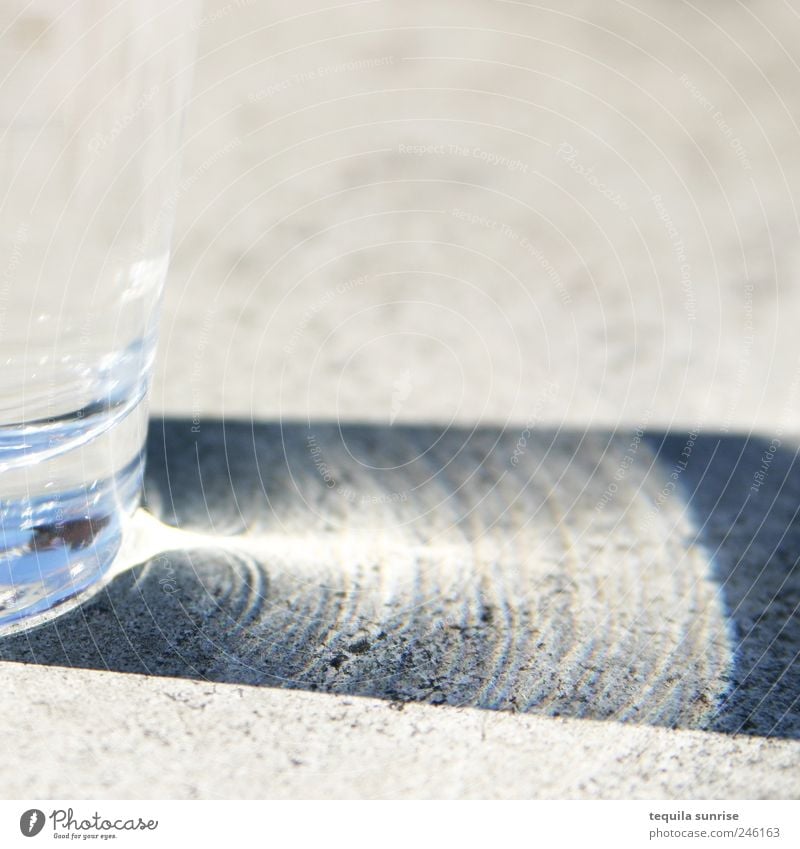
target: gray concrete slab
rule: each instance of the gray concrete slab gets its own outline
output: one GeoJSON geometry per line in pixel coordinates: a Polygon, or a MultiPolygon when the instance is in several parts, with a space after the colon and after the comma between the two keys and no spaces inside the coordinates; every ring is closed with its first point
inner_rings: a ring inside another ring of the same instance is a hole
{"type": "Polygon", "coordinates": [[[1,642],[0,714],[12,729],[0,793],[22,797],[520,796],[716,798],[796,796],[800,741],[797,533],[800,400],[798,360],[797,84],[800,11],[795,2],[600,4],[574,1],[552,10],[519,3],[250,3],[218,1],[198,25],[201,45],[152,409],[147,498],[154,515],[183,531],[143,527],[136,568],[120,574],[96,600],[49,626],[1,642]]]}
{"type": "Polygon", "coordinates": [[[4,770],[4,795],[13,798],[595,798],[613,797],[664,798],[796,797],[799,790],[795,742],[617,725],[613,723],[519,716],[490,711],[409,705],[399,709],[383,701],[91,671],[58,669],[40,670],[4,663],[5,698],[1,715],[25,742],[25,754],[4,770]],[[9,714],[8,694],[27,706],[21,713],[9,714]]]}

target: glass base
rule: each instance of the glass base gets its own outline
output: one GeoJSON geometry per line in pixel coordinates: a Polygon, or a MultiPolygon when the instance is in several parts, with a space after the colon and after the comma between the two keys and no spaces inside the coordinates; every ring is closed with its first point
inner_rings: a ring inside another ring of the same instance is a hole
{"type": "Polygon", "coordinates": [[[139,502],[143,475],[143,457],[138,458],[109,480],[95,481],[79,489],[66,492],[50,493],[29,499],[3,500],[0,512],[0,635],[33,627],[83,602],[103,586],[122,543],[125,526],[139,502]]]}

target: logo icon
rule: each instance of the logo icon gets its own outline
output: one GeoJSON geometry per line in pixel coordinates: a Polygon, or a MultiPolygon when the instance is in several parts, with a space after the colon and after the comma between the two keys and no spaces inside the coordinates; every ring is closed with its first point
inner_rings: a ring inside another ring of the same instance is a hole
{"type": "Polygon", "coordinates": [[[413,389],[412,377],[410,369],[405,369],[393,383],[393,388],[389,421],[390,426],[392,426],[401,410],[405,401],[410,397],[413,389]]]}
{"type": "Polygon", "coordinates": [[[20,819],[20,829],[23,835],[30,837],[38,835],[42,830],[45,824],[45,815],[40,809],[29,809],[23,813],[20,819]]]}

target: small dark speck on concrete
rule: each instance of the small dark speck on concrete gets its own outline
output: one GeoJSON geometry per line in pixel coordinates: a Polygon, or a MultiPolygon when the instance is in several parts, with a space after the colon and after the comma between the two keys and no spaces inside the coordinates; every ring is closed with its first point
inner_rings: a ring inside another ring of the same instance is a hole
{"type": "Polygon", "coordinates": [[[348,646],[348,650],[352,653],[357,654],[363,654],[368,651],[370,647],[370,643],[365,637],[352,643],[348,646]]]}
{"type": "Polygon", "coordinates": [[[338,670],[347,659],[346,655],[339,653],[329,661],[331,666],[338,670]]]}

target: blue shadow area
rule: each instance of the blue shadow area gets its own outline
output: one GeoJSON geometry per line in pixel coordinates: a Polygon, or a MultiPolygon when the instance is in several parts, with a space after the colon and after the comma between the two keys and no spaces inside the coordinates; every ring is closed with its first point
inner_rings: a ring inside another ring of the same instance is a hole
{"type": "Polygon", "coordinates": [[[410,701],[792,738],[800,737],[799,613],[800,472],[795,451],[758,437],[550,430],[525,435],[508,429],[292,422],[287,423],[170,419],[151,423],[146,493],[148,507],[167,525],[204,534],[203,547],[170,550],[119,576],[90,603],[38,629],[0,641],[0,658],[9,661],[183,677],[252,686],[288,687],[388,699],[399,708],[410,701]]]}
{"type": "Polygon", "coordinates": [[[800,466],[796,445],[756,436],[701,435],[695,439],[682,434],[650,434],[649,439],[661,462],[670,470],[679,470],[679,484],[701,543],[711,559],[713,579],[718,582],[731,628],[734,658],[730,676],[730,688],[719,705],[714,730],[797,738],[800,734],[800,523],[800,466]]]}

